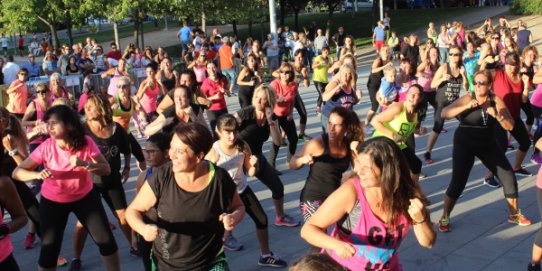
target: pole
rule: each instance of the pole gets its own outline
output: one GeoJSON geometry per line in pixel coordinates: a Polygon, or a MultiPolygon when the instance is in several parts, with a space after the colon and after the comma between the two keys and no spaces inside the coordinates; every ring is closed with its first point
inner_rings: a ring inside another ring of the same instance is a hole
{"type": "Polygon", "coordinates": [[[383,2],[385,0],[381,0],[379,1],[380,17],[380,21],[383,21],[384,17],[383,19],[384,8],[383,5],[384,7],[383,2]]]}
{"type": "Polygon", "coordinates": [[[275,0],[268,0],[269,7],[270,25],[270,33],[272,33],[274,37],[275,36],[277,27],[276,20],[276,9],[275,0]]]}

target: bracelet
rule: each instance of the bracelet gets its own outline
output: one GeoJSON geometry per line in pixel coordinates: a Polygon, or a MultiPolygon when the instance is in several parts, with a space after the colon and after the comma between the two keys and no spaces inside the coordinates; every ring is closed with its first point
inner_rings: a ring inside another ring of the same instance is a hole
{"type": "Polygon", "coordinates": [[[412,225],[418,225],[422,224],[426,222],[426,221],[425,217],[423,220],[419,222],[414,221],[413,220],[412,225]]]}
{"type": "Polygon", "coordinates": [[[91,163],[89,162],[87,162],[84,168],[88,171],[90,167],[91,163]]]}

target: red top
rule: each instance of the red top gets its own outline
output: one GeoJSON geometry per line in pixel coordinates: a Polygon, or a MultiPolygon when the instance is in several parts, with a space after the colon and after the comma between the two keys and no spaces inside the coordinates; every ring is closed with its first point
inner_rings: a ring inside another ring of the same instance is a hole
{"type": "Polygon", "coordinates": [[[207,50],[209,51],[205,52],[202,50],[195,52],[195,57],[197,58],[202,53],[206,54],[205,55],[206,60],[211,61],[213,61],[215,58],[217,53],[216,52],[212,50],[207,50]]]}
{"type": "Polygon", "coordinates": [[[20,37],[18,40],[18,46],[20,47],[24,46],[24,38],[20,37]]]}
{"type": "Polygon", "coordinates": [[[287,86],[282,85],[280,79],[276,79],[269,84],[275,89],[276,99],[278,100],[284,97],[284,101],[280,102],[277,102],[275,106],[273,111],[276,116],[283,117],[291,114],[293,107],[294,107],[295,97],[298,91],[298,87],[296,83],[292,82],[287,86]]]}
{"type": "Polygon", "coordinates": [[[121,59],[122,57],[122,53],[118,50],[114,51],[110,50],[110,51],[106,53],[106,56],[113,59],[117,60],[117,61],[121,59]]]}
{"type": "Polygon", "coordinates": [[[221,88],[228,89],[228,80],[224,77],[215,82],[208,78],[204,80],[200,89],[206,97],[210,97],[216,95],[214,94],[220,93],[219,98],[211,100],[211,104],[208,110],[222,110],[227,109],[226,100],[225,102],[224,94],[220,90],[221,88]]]}
{"type": "Polygon", "coordinates": [[[522,98],[523,84],[521,80],[517,83],[512,82],[512,80],[507,76],[505,72],[501,70],[497,70],[495,74],[493,85],[493,91],[495,95],[499,97],[503,100],[511,115],[515,119],[519,117],[521,108],[522,98]]]}

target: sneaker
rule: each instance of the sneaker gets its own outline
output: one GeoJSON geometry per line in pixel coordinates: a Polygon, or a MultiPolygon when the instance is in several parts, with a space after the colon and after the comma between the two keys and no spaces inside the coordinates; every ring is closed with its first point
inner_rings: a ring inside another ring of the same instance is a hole
{"type": "Polygon", "coordinates": [[[258,262],[258,265],[262,266],[283,268],[287,267],[287,263],[278,256],[273,254],[273,252],[268,253],[270,254],[265,255],[261,255],[258,262]]]}
{"type": "Polygon", "coordinates": [[[535,264],[529,263],[527,268],[529,268],[526,270],[531,271],[541,271],[541,269],[540,264],[535,264]]]}
{"type": "Polygon", "coordinates": [[[518,210],[518,212],[516,214],[508,216],[508,222],[510,223],[517,224],[520,226],[527,226],[532,224],[532,222],[521,213],[521,210],[518,210]]]}
{"type": "Polygon", "coordinates": [[[23,244],[23,248],[26,249],[30,249],[34,247],[36,240],[36,234],[34,233],[30,233],[29,231],[26,236],[23,244]]]}
{"type": "Polygon", "coordinates": [[[532,176],[534,175],[523,168],[519,168],[521,169],[514,170],[514,174],[516,175],[528,177],[531,176],[532,176]]]}
{"type": "Polygon", "coordinates": [[[139,250],[132,247],[130,247],[130,256],[137,257],[141,257],[141,254],[139,250]]]}
{"type": "Polygon", "coordinates": [[[295,220],[294,218],[289,215],[286,214],[281,217],[276,216],[275,219],[275,225],[277,226],[296,227],[300,225],[300,222],[295,220]]]}
{"type": "Polygon", "coordinates": [[[445,128],[442,128],[441,132],[439,133],[443,134],[441,133],[446,133],[449,131],[445,128]]]}
{"type": "Polygon", "coordinates": [[[431,158],[431,153],[429,152],[425,152],[424,155],[424,159],[426,164],[432,164],[433,162],[433,160],[431,158]]]}
{"type": "Polygon", "coordinates": [[[313,138],[305,134],[301,135],[301,133],[298,137],[299,140],[304,141],[309,141],[313,138]]]}
{"type": "Polygon", "coordinates": [[[60,257],[58,257],[57,260],[57,267],[62,267],[66,265],[67,265],[68,262],[66,258],[60,257]]]}
{"type": "Polygon", "coordinates": [[[439,220],[439,228],[438,228],[440,232],[449,232],[450,230],[450,220],[448,216],[447,218],[443,218],[439,220]]]}
{"type": "Polygon", "coordinates": [[[243,246],[234,236],[230,234],[222,239],[223,241],[224,248],[228,250],[234,251],[238,251],[242,249],[243,247],[243,246]]]}
{"type": "Polygon", "coordinates": [[[530,159],[531,163],[536,164],[542,164],[542,158],[539,154],[539,153],[534,154],[534,152],[530,159]]]}
{"type": "Polygon", "coordinates": [[[109,221],[109,226],[111,230],[115,230],[116,229],[116,225],[110,222],[109,221]]]}
{"type": "Polygon", "coordinates": [[[76,259],[76,258],[71,261],[68,271],[80,271],[82,268],[82,264],[80,259],[76,259]]]}
{"type": "Polygon", "coordinates": [[[484,177],[484,179],[483,183],[487,186],[493,188],[497,188],[501,187],[501,184],[496,180],[495,176],[491,175],[487,175],[489,176],[484,177]]]}
{"type": "Polygon", "coordinates": [[[274,169],[274,173],[278,176],[281,176],[282,174],[282,172],[276,169],[274,169]]]}

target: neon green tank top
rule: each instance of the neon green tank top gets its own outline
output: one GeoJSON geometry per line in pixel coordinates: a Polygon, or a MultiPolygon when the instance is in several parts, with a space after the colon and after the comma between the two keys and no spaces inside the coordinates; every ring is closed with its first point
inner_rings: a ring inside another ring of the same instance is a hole
{"type": "MultiPolygon", "coordinates": [[[[414,132],[418,121],[418,115],[416,114],[413,121],[409,123],[407,116],[406,107],[403,102],[403,107],[401,113],[395,118],[392,121],[384,123],[385,127],[391,130],[395,133],[401,135],[405,139],[409,138],[414,132]]],[[[403,142],[397,142],[398,146],[402,149],[407,148],[407,143],[403,142]]],[[[378,131],[374,131],[373,137],[386,136],[378,131]]]]}
{"type": "Polygon", "coordinates": [[[328,64],[323,61],[323,57],[321,55],[316,57],[314,61],[322,62],[321,63],[317,68],[313,70],[313,81],[323,83],[328,83],[328,74],[329,64],[328,64]]]}

